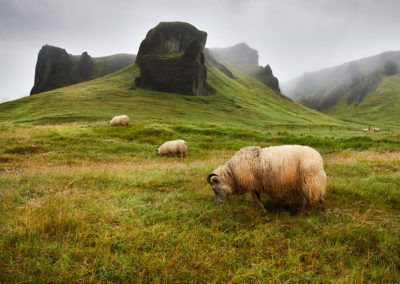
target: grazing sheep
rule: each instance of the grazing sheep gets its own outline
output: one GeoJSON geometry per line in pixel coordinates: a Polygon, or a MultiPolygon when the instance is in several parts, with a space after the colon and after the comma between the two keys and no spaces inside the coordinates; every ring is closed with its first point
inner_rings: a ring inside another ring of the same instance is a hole
{"type": "Polygon", "coordinates": [[[323,168],[323,161],[321,155],[315,150],[307,146],[293,145],[285,145],[283,146],[274,146],[262,149],[254,146],[243,148],[234,155],[224,166],[220,166],[212,173],[208,176],[207,181],[211,186],[216,196],[217,201],[221,202],[226,200],[227,196],[233,194],[244,194],[249,192],[254,201],[266,212],[266,208],[260,199],[260,193],[266,193],[282,203],[291,204],[302,200],[302,208],[301,213],[304,215],[310,202],[318,199],[321,204],[324,211],[326,210],[326,206],[324,196],[326,184],[326,175],[323,168]]]}
{"type": "Polygon", "coordinates": [[[369,129],[367,128],[361,130],[364,132],[369,132],[369,129]]]}
{"type": "Polygon", "coordinates": [[[375,132],[379,132],[381,130],[378,128],[373,128],[374,133],[375,132]]]}
{"type": "Polygon", "coordinates": [[[168,155],[166,156],[180,154],[181,159],[182,157],[183,159],[188,151],[187,143],[183,140],[175,140],[173,141],[168,141],[161,145],[156,151],[157,151],[157,155],[168,155]]]}
{"type": "Polygon", "coordinates": [[[122,115],[118,116],[115,116],[109,123],[110,126],[125,126],[125,127],[129,125],[130,120],[128,116],[126,115],[122,115]]]}

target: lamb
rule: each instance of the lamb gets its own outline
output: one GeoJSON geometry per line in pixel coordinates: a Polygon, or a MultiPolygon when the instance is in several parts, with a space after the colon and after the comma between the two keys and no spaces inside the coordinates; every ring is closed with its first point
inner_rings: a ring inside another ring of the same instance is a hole
{"type": "Polygon", "coordinates": [[[180,157],[183,158],[185,157],[188,151],[187,143],[183,140],[175,140],[173,141],[168,141],[161,145],[156,151],[157,151],[157,155],[168,155],[166,156],[180,154],[180,157]]]}
{"type": "Polygon", "coordinates": [[[373,128],[374,133],[375,132],[379,132],[381,130],[378,128],[373,128]]]}
{"type": "Polygon", "coordinates": [[[112,119],[109,123],[110,126],[123,126],[127,127],[129,125],[130,119],[127,115],[119,115],[121,116],[116,116],[112,118],[112,119]]]}
{"type": "Polygon", "coordinates": [[[301,215],[305,214],[310,203],[318,199],[324,211],[326,210],[325,196],[326,176],[323,166],[323,161],[321,155],[314,149],[306,146],[294,145],[285,145],[283,146],[274,146],[261,149],[255,146],[246,147],[237,152],[224,166],[220,166],[212,173],[208,176],[207,180],[214,192],[217,200],[221,202],[227,199],[228,195],[250,193],[253,200],[261,207],[264,212],[267,212],[265,207],[260,198],[261,193],[266,193],[274,199],[286,204],[290,204],[302,201],[301,215]]]}
{"type": "Polygon", "coordinates": [[[367,128],[361,130],[364,132],[369,132],[369,129],[367,128]]]}

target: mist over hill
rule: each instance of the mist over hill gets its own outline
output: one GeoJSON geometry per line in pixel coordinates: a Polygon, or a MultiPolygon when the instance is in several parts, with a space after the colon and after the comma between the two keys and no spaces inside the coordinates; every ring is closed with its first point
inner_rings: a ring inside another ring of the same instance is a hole
{"type": "Polygon", "coordinates": [[[390,51],[373,56],[350,62],[337,66],[314,72],[306,73],[299,77],[287,82],[281,83],[283,91],[288,97],[309,107],[321,111],[327,111],[338,103],[342,99],[346,96],[346,101],[347,105],[355,104],[356,105],[362,102],[367,95],[375,91],[381,82],[383,77],[397,74],[400,70],[400,51],[390,51]]]}
{"type": "Polygon", "coordinates": [[[249,75],[254,76],[260,81],[273,90],[277,93],[280,93],[279,80],[274,76],[270,65],[266,65],[265,67],[259,66],[259,58],[258,51],[248,46],[246,43],[243,42],[229,47],[221,48],[212,48],[208,49],[209,55],[218,62],[229,68],[229,66],[235,68],[240,71],[249,75]]]}

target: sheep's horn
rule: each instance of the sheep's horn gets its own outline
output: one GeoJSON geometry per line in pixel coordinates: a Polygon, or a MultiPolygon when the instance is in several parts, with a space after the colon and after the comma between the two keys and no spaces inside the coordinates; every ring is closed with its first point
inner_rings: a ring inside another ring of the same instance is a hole
{"type": "Polygon", "coordinates": [[[211,184],[211,178],[214,176],[219,176],[216,174],[212,173],[208,175],[207,180],[208,183],[211,184]]]}

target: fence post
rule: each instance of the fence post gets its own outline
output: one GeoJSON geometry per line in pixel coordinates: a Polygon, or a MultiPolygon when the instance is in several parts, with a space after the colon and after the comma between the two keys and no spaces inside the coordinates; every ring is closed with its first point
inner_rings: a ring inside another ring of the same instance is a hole
{"type": "Polygon", "coordinates": [[[369,131],[371,131],[371,126],[369,124],[369,131]]]}
{"type": "Polygon", "coordinates": [[[348,130],[349,130],[350,133],[350,126],[348,130]]]}
{"type": "Polygon", "coordinates": [[[294,129],[294,125],[292,123],[292,133],[294,129]]]}
{"type": "Polygon", "coordinates": [[[330,132],[332,132],[332,124],[330,127],[330,132]]]}

